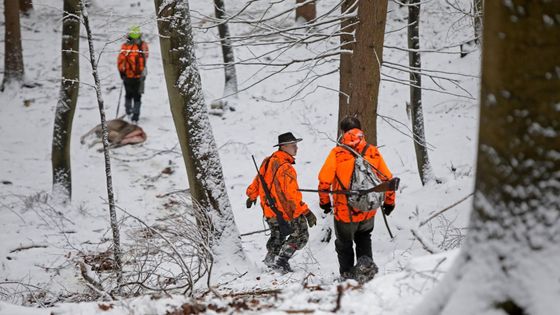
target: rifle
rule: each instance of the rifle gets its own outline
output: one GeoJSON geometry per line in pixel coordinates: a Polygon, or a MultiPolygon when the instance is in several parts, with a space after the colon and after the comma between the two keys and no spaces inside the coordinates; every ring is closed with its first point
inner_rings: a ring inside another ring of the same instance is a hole
{"type": "Polygon", "coordinates": [[[272,209],[275,214],[278,221],[280,233],[282,239],[291,234],[293,231],[290,225],[283,217],[282,213],[277,208],[275,199],[273,198],[269,189],[265,181],[264,176],[260,172],[255,160],[254,156],[252,154],[252,159],[254,163],[260,181],[264,192],[266,197],[266,204],[272,209]]]}
{"type": "Polygon", "coordinates": [[[397,176],[388,181],[385,181],[374,187],[368,189],[356,190],[325,190],[303,189],[298,189],[298,191],[305,192],[314,192],[334,194],[357,195],[364,195],[373,192],[377,192],[394,191],[398,189],[399,184],[400,180],[397,176]]]}

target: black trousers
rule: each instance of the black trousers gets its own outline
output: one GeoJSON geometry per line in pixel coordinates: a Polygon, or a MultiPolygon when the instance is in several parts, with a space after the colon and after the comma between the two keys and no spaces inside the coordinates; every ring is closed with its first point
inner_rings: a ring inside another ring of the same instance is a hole
{"type": "Polygon", "coordinates": [[[123,80],[125,89],[125,109],[127,115],[132,115],[132,121],[138,121],[140,113],[141,101],[141,93],[144,91],[141,91],[142,82],[143,78],[126,78],[123,80]],[[132,104],[134,100],[134,106],[132,104]]]}
{"type": "Polygon", "coordinates": [[[354,266],[354,260],[355,262],[353,245],[356,244],[356,259],[362,256],[367,256],[372,258],[371,233],[374,227],[374,216],[372,218],[361,222],[347,223],[335,220],[334,225],[336,238],[335,243],[335,247],[338,257],[340,273],[347,272],[354,266]]]}

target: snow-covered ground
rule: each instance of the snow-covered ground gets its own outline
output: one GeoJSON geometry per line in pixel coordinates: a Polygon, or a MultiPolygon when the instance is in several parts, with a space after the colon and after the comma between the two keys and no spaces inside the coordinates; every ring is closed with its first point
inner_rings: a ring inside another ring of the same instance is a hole
{"type": "MultiPolygon", "coordinates": [[[[442,71],[433,74],[456,78],[464,91],[438,78],[423,78],[426,88],[442,90],[435,83],[440,84],[450,95],[426,90],[423,94],[424,117],[431,164],[441,183],[422,186],[419,179],[405,104],[409,96],[409,86],[388,81],[396,77],[407,80],[408,74],[384,67],[379,100],[378,143],[388,166],[401,180],[396,209],[388,219],[396,238],[390,239],[381,216],[377,217],[373,237],[374,258],[381,271],[375,279],[362,286],[353,281],[338,283],[338,265],[333,241],[321,243],[322,228],[332,224],[332,216],[323,217],[316,194],[305,194],[304,199],[319,218],[319,225],[311,229],[309,244],[291,260],[295,273],[284,275],[268,272],[261,261],[265,253],[266,233],[259,233],[241,237],[249,263],[219,262],[211,281],[223,298],[211,293],[202,296],[206,289],[203,282],[195,293],[198,303],[213,311],[224,307],[242,312],[279,313],[289,310],[366,314],[411,314],[415,305],[437,282],[457,253],[458,242],[464,234],[472,199],[468,199],[419,229],[419,222],[471,194],[473,186],[478,114],[477,108],[479,60],[478,50],[461,59],[457,45],[473,38],[471,22],[442,0],[435,0],[423,5],[421,24],[421,47],[427,51],[450,46],[441,53],[422,53],[422,62],[426,69],[442,71]],[[411,232],[414,228],[444,253],[429,255],[411,232]]],[[[103,154],[78,142],[80,136],[100,122],[85,38],[81,42],[81,87],[73,128],[72,157],[73,198],[71,205],[63,205],[51,196],[51,170],[50,157],[54,114],[60,82],[61,4],[46,0],[34,0],[34,13],[21,19],[26,82],[41,84],[34,88],[10,89],[0,93],[0,260],[0,314],[148,314],[160,314],[189,301],[186,297],[160,298],[141,297],[136,299],[113,302],[108,310],[96,303],[62,304],[46,309],[24,308],[7,303],[42,306],[79,299],[75,292],[87,292],[75,263],[77,254],[104,251],[110,243],[103,154]]],[[[149,71],[139,125],[149,134],[143,145],[121,147],[112,151],[113,184],[118,205],[149,223],[173,213],[174,194],[161,198],[164,194],[187,188],[187,179],[169,107],[161,60],[153,2],[148,0],[133,1],[95,0],[89,10],[97,53],[102,52],[99,64],[103,94],[108,117],[115,117],[121,83],[116,67],[116,58],[124,34],[130,24],[139,24],[150,47],[149,71]],[[166,167],[171,167],[172,174],[161,174],[166,167]]],[[[239,93],[234,110],[222,116],[210,116],[237,225],[242,234],[266,228],[259,208],[245,209],[245,189],[255,174],[251,153],[259,161],[271,153],[278,134],[289,131],[302,138],[295,165],[301,188],[316,188],[318,172],[336,137],[338,74],[324,77],[298,97],[284,102],[273,102],[291,96],[289,86],[297,84],[305,72],[288,72],[239,93]]],[[[202,42],[197,48],[206,102],[222,96],[223,74],[221,70],[203,65],[221,62],[221,48],[215,44],[202,42]]],[[[390,2],[385,46],[406,47],[406,9],[390,2]]],[[[195,27],[203,27],[210,23],[202,15],[214,15],[209,1],[190,1],[195,27]]],[[[269,70],[246,66],[236,68],[241,89],[264,76],[269,70]]],[[[396,49],[385,49],[384,61],[404,66],[408,64],[407,53],[396,49]]],[[[256,48],[238,47],[235,52],[238,60],[274,47],[272,43],[267,47],[256,48]]],[[[301,46],[290,50],[289,56],[308,57],[314,47],[301,46]]],[[[196,29],[197,41],[216,40],[215,31],[196,29]]],[[[131,242],[126,235],[134,225],[127,218],[123,223],[124,247],[131,242]]],[[[225,6],[232,12],[243,7],[243,2],[232,1],[225,6]]],[[[247,33],[245,25],[233,24],[231,34],[247,33]]],[[[336,1],[318,1],[318,13],[336,1]]],[[[337,63],[322,65],[319,70],[333,70],[337,63]]],[[[251,7],[247,14],[258,14],[259,4],[251,7]]],[[[294,23],[292,17],[280,23],[294,23]]],[[[461,1],[468,9],[470,1],[461,1]]],[[[120,113],[125,112],[121,100],[120,113]]]]}

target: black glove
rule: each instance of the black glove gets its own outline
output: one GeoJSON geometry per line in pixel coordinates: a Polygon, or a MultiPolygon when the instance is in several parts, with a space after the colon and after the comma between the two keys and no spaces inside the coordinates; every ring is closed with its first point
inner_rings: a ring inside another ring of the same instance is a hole
{"type": "Polygon", "coordinates": [[[123,81],[125,78],[125,72],[120,72],[120,76],[123,81]]]}
{"type": "Polygon", "coordinates": [[[395,207],[395,205],[383,204],[382,209],[383,213],[387,216],[389,216],[394,209],[395,207]]]}
{"type": "Polygon", "coordinates": [[[246,206],[247,208],[251,208],[253,204],[254,205],[256,204],[256,200],[257,199],[253,200],[249,198],[247,198],[246,202],[246,206]]]}
{"type": "Polygon", "coordinates": [[[326,214],[330,213],[331,211],[332,213],[332,206],[330,202],[329,203],[320,205],[320,208],[324,210],[322,211],[326,214]]]}
{"type": "Polygon", "coordinates": [[[313,213],[313,212],[309,210],[305,215],[305,217],[307,220],[308,226],[311,227],[315,226],[317,221],[316,217],[313,213]]]}

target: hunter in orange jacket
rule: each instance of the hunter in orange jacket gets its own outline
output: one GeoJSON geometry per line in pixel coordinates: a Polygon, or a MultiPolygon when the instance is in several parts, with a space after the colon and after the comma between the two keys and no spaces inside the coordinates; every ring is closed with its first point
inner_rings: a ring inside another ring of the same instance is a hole
{"type": "MultiPolygon", "coordinates": [[[[319,174],[319,190],[346,190],[349,188],[354,166],[354,155],[347,149],[341,146],[337,146],[331,150],[319,174]]],[[[377,208],[369,212],[350,210],[347,203],[346,195],[340,194],[333,194],[334,213],[336,220],[346,222],[360,222],[371,218],[376,214],[377,208]]],[[[381,180],[388,180],[392,178],[392,175],[385,163],[383,158],[375,146],[370,145],[363,155],[366,160],[374,166],[374,171],[381,180]]],[[[367,144],[364,138],[363,132],[359,129],[351,129],[344,134],[340,143],[347,145],[360,154],[367,144]]],[[[385,205],[395,205],[395,191],[389,191],[385,193],[385,205]]],[[[320,205],[325,205],[331,203],[329,194],[325,193],[319,193],[320,201],[320,205]]]]}
{"type": "MultiPolygon", "coordinates": [[[[297,175],[293,165],[295,161],[294,157],[287,153],[279,150],[275,152],[264,160],[259,171],[263,176],[272,196],[276,201],[277,207],[286,221],[290,221],[308,212],[308,207],[302,200],[302,194],[298,190],[297,175]]],[[[276,218],[276,213],[266,204],[266,197],[258,176],[256,176],[253,181],[247,189],[246,194],[252,201],[259,197],[265,218],[276,218]]]]}
{"type": "Polygon", "coordinates": [[[246,190],[248,198],[246,204],[248,209],[255,203],[258,196],[265,217],[270,229],[270,237],[266,244],[267,252],[264,262],[267,266],[280,269],[284,272],[292,271],[288,261],[296,251],[304,247],[309,239],[308,228],[316,225],[316,218],[302,199],[302,194],[298,190],[297,175],[293,166],[298,149],[297,144],[301,139],[296,138],[290,132],[278,135],[278,150],[264,160],[260,167],[259,172],[264,178],[264,183],[270,192],[279,213],[290,227],[292,231],[288,238],[280,232],[280,224],[285,224],[279,220],[274,210],[269,206],[263,185],[258,174],[246,190]]]}
{"type": "MultiPolygon", "coordinates": [[[[371,209],[371,211],[361,211],[349,207],[347,196],[343,194],[333,194],[334,213],[335,247],[339,263],[339,271],[342,279],[354,279],[361,283],[371,280],[377,272],[378,269],[373,260],[371,241],[371,235],[374,225],[374,219],[377,209],[371,209]]],[[[355,160],[355,154],[343,146],[337,146],[331,150],[319,174],[319,190],[346,190],[350,189],[355,160]]],[[[378,150],[375,146],[367,144],[362,131],[360,121],[354,117],[345,117],[339,125],[343,133],[340,142],[364,157],[371,165],[373,170],[382,181],[390,180],[392,175],[378,150]]],[[[388,216],[394,208],[395,202],[395,191],[386,191],[382,210],[388,216]]],[[[319,194],[321,208],[328,214],[333,210],[329,194],[323,192],[319,194]]]]}

